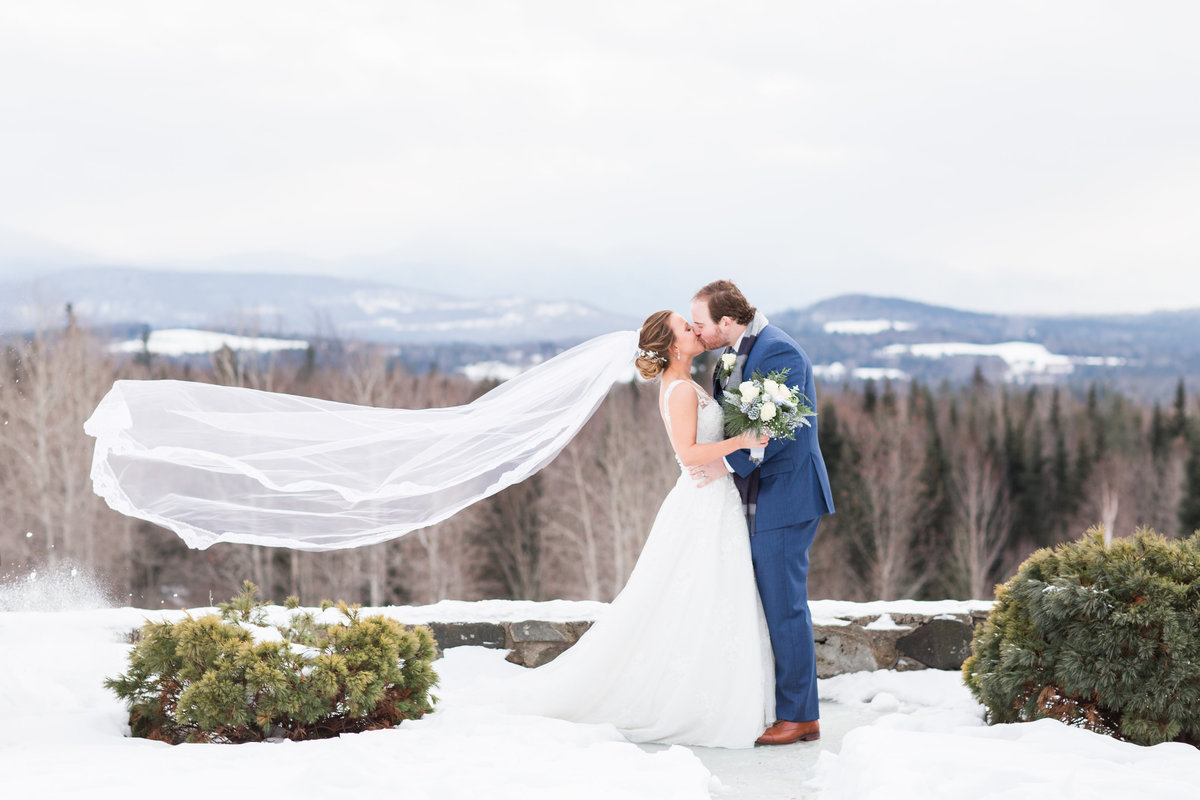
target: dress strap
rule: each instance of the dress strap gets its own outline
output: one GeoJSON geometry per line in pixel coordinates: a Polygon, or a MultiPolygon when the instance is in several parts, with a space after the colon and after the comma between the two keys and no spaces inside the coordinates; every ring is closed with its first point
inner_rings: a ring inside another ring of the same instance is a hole
{"type": "Polygon", "coordinates": [[[686,383],[691,385],[696,389],[698,402],[700,402],[700,389],[692,380],[676,379],[669,384],[663,392],[662,403],[662,413],[668,429],[669,430],[671,426],[669,403],[669,398],[672,392],[677,385],[686,383]]]}

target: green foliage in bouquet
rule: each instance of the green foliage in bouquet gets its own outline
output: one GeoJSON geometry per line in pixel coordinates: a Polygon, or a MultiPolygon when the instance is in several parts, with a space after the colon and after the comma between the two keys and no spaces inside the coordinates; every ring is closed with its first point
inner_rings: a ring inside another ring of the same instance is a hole
{"type": "Polygon", "coordinates": [[[313,614],[295,611],[286,625],[268,625],[265,605],[257,600],[258,587],[246,581],[242,594],[219,607],[221,613],[169,623],[147,623],[129,657],[129,671],[104,683],[128,704],[132,735],[174,743],[189,742],[239,743],[281,736],[295,740],[332,737],[344,733],[391,727],[432,711],[435,699],[428,694],[438,678],[431,665],[437,649],[427,627],[408,628],[383,616],[361,617],[358,608],[338,603],[344,622],[320,623],[313,614]]]}
{"type": "Polygon", "coordinates": [[[1183,540],[1168,540],[1145,528],[1106,547],[1100,530],[1092,529],[1078,541],[1035,552],[1009,581],[998,588],[995,608],[975,633],[971,655],[963,665],[964,682],[985,707],[989,723],[1010,723],[1046,717],[1144,745],[1175,740],[1200,745],[1200,533],[1183,540]]]}
{"type": "Polygon", "coordinates": [[[756,434],[767,432],[774,438],[794,440],[796,428],[812,425],[808,417],[815,416],[815,412],[806,396],[786,382],[789,369],[774,370],[765,376],[756,371],[749,380],[725,390],[720,398],[723,411],[725,434],[731,438],[750,431],[756,434]]]}

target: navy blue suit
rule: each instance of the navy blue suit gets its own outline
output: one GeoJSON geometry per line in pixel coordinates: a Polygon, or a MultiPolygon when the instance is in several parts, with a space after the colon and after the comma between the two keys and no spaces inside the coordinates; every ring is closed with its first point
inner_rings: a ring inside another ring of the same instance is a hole
{"type": "MultiPolygon", "coordinates": [[[[828,477],[818,442],[816,419],[811,427],[798,428],[795,440],[771,439],[760,464],[749,461],[749,450],[738,450],[726,459],[745,498],[745,486],[753,472],[758,471],[757,505],[751,537],[752,558],[775,657],[776,691],[776,718],[791,721],[811,721],[819,717],[814,642],[807,593],[808,556],[821,516],[835,512],[828,477]]],[[[811,361],[801,347],[778,327],[767,325],[752,344],[743,371],[743,378],[789,368],[787,383],[803,392],[815,410],[817,401],[811,361]]]]}

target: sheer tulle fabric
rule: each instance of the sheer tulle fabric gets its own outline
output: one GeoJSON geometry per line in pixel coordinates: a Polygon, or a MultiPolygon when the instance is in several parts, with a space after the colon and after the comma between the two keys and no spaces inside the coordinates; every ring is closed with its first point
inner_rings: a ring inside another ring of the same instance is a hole
{"type": "Polygon", "coordinates": [[[85,431],[97,439],[91,474],[95,491],[115,510],[174,530],[191,547],[201,549],[222,541],[311,550],[341,549],[377,543],[444,520],[461,509],[532,475],[551,461],[591,416],[615,381],[629,374],[636,352],[637,332],[618,332],[592,339],[510,380],[466,406],[420,410],[373,408],[240,388],[179,381],[117,381],[85,424],[85,431]]]}

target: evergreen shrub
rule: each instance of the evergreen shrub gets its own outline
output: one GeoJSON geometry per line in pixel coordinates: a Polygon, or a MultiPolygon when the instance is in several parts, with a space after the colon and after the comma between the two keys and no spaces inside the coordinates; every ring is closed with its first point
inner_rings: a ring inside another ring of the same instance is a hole
{"type": "Polygon", "coordinates": [[[172,623],[146,623],[129,657],[129,671],[104,683],[128,704],[132,735],[174,743],[195,742],[241,743],[277,737],[302,740],[394,726],[432,711],[435,700],[428,692],[438,679],[431,665],[437,650],[427,627],[408,628],[383,616],[361,617],[358,607],[336,604],[344,620],[333,623],[321,622],[311,613],[297,610],[298,603],[289,597],[290,621],[281,625],[268,624],[266,606],[257,599],[258,588],[246,581],[242,594],[219,607],[219,613],[172,623]]]}
{"type": "Polygon", "coordinates": [[[995,607],[973,637],[972,654],[962,666],[966,685],[987,710],[988,723],[1010,723],[1047,717],[1146,746],[1171,740],[1200,744],[1200,533],[1182,540],[1168,540],[1145,528],[1106,547],[1101,530],[1094,528],[1078,541],[1035,552],[1006,584],[998,587],[995,607]]]}

